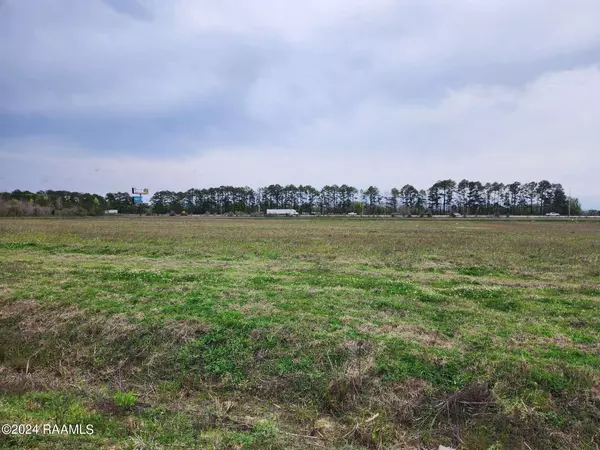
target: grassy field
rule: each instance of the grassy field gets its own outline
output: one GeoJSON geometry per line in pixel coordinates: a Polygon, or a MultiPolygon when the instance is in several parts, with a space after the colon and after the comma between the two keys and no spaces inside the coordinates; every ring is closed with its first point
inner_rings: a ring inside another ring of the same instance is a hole
{"type": "Polygon", "coordinates": [[[29,448],[437,448],[440,444],[469,449],[535,449],[568,448],[597,449],[600,441],[600,222],[523,221],[307,219],[272,220],[133,217],[90,219],[0,219],[0,422],[38,424],[50,423],[93,424],[93,436],[0,436],[0,447],[29,448]]]}

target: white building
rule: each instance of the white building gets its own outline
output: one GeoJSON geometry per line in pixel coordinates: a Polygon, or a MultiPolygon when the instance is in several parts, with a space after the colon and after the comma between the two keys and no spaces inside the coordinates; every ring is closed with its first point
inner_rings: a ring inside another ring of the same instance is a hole
{"type": "Polygon", "coordinates": [[[294,216],[298,215],[297,211],[293,209],[267,209],[266,212],[267,215],[275,215],[282,216],[280,215],[289,216],[294,216]]]}

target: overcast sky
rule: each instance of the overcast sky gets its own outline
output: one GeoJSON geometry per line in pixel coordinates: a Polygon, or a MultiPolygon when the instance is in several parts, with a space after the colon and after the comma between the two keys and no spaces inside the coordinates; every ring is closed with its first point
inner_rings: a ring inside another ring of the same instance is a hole
{"type": "Polygon", "coordinates": [[[384,190],[410,183],[422,189],[443,178],[510,182],[546,179],[561,183],[588,208],[600,206],[600,1],[593,0],[0,0],[0,190],[64,189],[102,193],[128,190],[133,186],[175,190],[222,185],[309,184],[351,184],[363,189],[372,183],[384,190]]]}

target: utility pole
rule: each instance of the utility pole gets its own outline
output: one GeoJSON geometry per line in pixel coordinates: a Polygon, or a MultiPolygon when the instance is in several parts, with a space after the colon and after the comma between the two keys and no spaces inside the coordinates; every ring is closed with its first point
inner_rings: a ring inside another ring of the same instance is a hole
{"type": "Polygon", "coordinates": [[[568,215],[570,219],[571,213],[571,188],[569,187],[568,205],[568,215]]]}

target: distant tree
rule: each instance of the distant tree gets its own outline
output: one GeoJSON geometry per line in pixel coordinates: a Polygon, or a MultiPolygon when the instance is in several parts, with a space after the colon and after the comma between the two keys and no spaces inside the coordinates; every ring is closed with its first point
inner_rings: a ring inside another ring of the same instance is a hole
{"type": "Polygon", "coordinates": [[[435,184],[437,184],[439,192],[442,198],[442,214],[447,214],[448,210],[447,211],[447,206],[452,204],[453,196],[454,192],[456,188],[456,181],[449,179],[445,180],[439,181],[435,184]]]}
{"type": "Polygon", "coordinates": [[[440,187],[438,183],[433,184],[428,190],[427,195],[428,204],[431,211],[435,213],[439,212],[439,207],[441,195],[440,191],[440,187]]]}
{"type": "Polygon", "coordinates": [[[426,208],[426,206],[427,194],[425,190],[419,190],[416,199],[415,209],[419,212],[424,212],[426,208]]]}
{"type": "Polygon", "coordinates": [[[458,184],[456,188],[457,200],[460,205],[462,205],[462,212],[465,216],[468,214],[467,205],[468,199],[468,195],[469,181],[463,178],[458,184]]]}
{"type": "Polygon", "coordinates": [[[399,190],[395,187],[391,189],[391,190],[389,198],[389,205],[393,213],[398,211],[398,203],[401,196],[401,194],[399,190]]]}
{"type": "Polygon", "coordinates": [[[525,197],[529,203],[530,209],[529,213],[532,215],[534,214],[533,206],[535,201],[537,197],[538,187],[537,182],[532,181],[524,185],[523,186],[525,197]]]}
{"type": "Polygon", "coordinates": [[[468,182],[467,200],[467,204],[468,210],[477,214],[479,213],[479,210],[483,204],[483,196],[484,190],[483,186],[481,182],[475,181],[477,182],[468,182]]]}
{"type": "Polygon", "coordinates": [[[509,196],[509,207],[512,214],[516,213],[517,204],[518,204],[521,192],[521,182],[515,181],[507,186],[509,196]]]}
{"type": "Polygon", "coordinates": [[[369,186],[366,190],[362,191],[363,201],[368,204],[369,212],[370,215],[374,214],[376,206],[380,204],[381,198],[380,192],[378,188],[374,186],[369,186]]]}
{"type": "Polygon", "coordinates": [[[550,206],[551,201],[552,197],[552,186],[550,182],[546,180],[541,180],[537,185],[536,193],[538,197],[539,201],[540,211],[540,215],[543,215],[550,206]]]}
{"type": "Polygon", "coordinates": [[[568,200],[563,188],[561,184],[552,184],[550,189],[551,191],[551,208],[552,210],[561,214],[566,214],[568,211],[568,200]]]}
{"type": "Polygon", "coordinates": [[[570,204],[570,214],[575,216],[580,215],[582,214],[582,210],[581,205],[578,199],[576,198],[568,197],[567,200],[569,206],[570,204]]]}
{"type": "Polygon", "coordinates": [[[419,192],[413,185],[406,184],[401,188],[400,192],[400,196],[402,203],[409,212],[410,212],[417,207],[417,203],[419,196],[419,192]]]}
{"type": "Polygon", "coordinates": [[[353,204],[356,200],[356,196],[359,191],[354,187],[345,184],[340,187],[340,202],[341,212],[347,213],[353,211],[353,204]]]}

